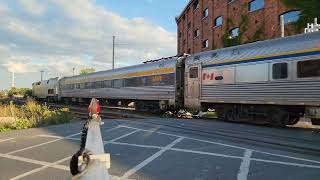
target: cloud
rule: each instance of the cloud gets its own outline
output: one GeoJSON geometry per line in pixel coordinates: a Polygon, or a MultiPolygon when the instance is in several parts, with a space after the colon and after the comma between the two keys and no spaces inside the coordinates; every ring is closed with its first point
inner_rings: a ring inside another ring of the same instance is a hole
{"type": "Polygon", "coordinates": [[[17,0],[17,1],[23,8],[23,9],[29,13],[33,14],[34,15],[41,15],[45,12],[47,8],[46,8],[45,4],[42,3],[45,1],[39,0],[17,0]]]}
{"type": "Polygon", "coordinates": [[[2,0],[0,4],[0,64],[9,71],[14,71],[22,73],[35,72],[45,69],[53,75],[70,75],[73,66],[77,69],[88,67],[95,67],[99,70],[111,69],[112,45],[112,36],[116,35],[116,46],[115,51],[116,63],[116,67],[136,64],[146,60],[168,56],[176,55],[176,33],[170,32],[144,18],[139,17],[128,19],[95,4],[95,0],[18,0],[15,2],[8,0],[2,0]],[[10,2],[17,4],[9,6],[10,2]],[[16,5],[20,7],[18,10],[16,5]]]}

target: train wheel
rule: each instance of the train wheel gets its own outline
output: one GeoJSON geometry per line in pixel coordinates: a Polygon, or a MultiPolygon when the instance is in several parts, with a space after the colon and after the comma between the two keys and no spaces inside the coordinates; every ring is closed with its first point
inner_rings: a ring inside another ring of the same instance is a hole
{"type": "Polygon", "coordinates": [[[219,107],[215,108],[215,109],[218,119],[223,120],[224,120],[224,112],[223,108],[219,107]]]}
{"type": "Polygon", "coordinates": [[[286,111],[285,110],[272,108],[269,112],[268,115],[269,120],[270,124],[271,125],[277,127],[284,127],[288,124],[289,120],[289,113],[286,111]]]}
{"type": "Polygon", "coordinates": [[[232,108],[226,108],[226,110],[224,112],[224,120],[227,121],[237,121],[237,117],[236,110],[232,108]]]}
{"type": "Polygon", "coordinates": [[[287,125],[294,125],[298,123],[300,119],[300,117],[298,117],[290,119],[287,125]]]}
{"type": "Polygon", "coordinates": [[[299,115],[298,117],[296,116],[293,117],[290,117],[289,119],[289,123],[288,121],[287,125],[295,125],[297,122],[298,124],[298,122],[300,119],[299,115]]]}
{"type": "Polygon", "coordinates": [[[315,125],[320,125],[320,119],[311,119],[312,124],[315,125]]]}

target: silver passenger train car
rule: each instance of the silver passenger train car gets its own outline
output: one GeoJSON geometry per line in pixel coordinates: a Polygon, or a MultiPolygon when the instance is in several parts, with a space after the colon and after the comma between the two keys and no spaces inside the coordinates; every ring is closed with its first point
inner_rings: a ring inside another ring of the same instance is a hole
{"type": "Polygon", "coordinates": [[[96,97],[94,98],[107,99],[111,102],[116,102],[120,100],[128,103],[134,101],[135,105],[138,110],[152,110],[167,109],[171,107],[182,106],[181,98],[177,98],[182,94],[182,81],[183,75],[181,75],[182,61],[176,57],[172,57],[156,62],[148,63],[111,70],[98,72],[80,76],[67,77],[60,79],[59,92],[59,99],[64,100],[82,101],[86,99],[96,97]]]}
{"type": "Polygon", "coordinates": [[[229,121],[256,121],[281,126],[294,124],[298,122],[300,117],[305,116],[311,118],[314,124],[320,124],[320,32],[315,32],[271,40],[258,42],[195,54],[190,56],[168,58],[164,60],[79,76],[61,78],[57,83],[55,92],[58,96],[58,100],[69,101],[84,101],[94,97],[108,100],[108,102],[135,102],[136,110],[164,110],[170,108],[179,108],[184,107],[196,110],[214,108],[220,118],[229,121]]]}
{"type": "Polygon", "coordinates": [[[185,75],[186,79],[185,88],[185,106],[189,108],[215,108],[220,117],[229,121],[237,121],[263,119],[271,123],[279,125],[295,124],[304,113],[308,116],[312,118],[313,123],[320,123],[320,32],[305,34],[243,45],[217,50],[204,52],[190,56],[185,60],[186,68],[185,75]]]}

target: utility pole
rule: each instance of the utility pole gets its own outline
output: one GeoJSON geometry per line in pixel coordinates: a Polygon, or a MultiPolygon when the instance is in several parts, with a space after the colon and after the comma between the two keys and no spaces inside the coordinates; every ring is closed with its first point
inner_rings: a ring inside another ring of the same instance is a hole
{"type": "Polygon", "coordinates": [[[114,69],[115,57],[115,36],[113,36],[113,46],[112,59],[112,69],[114,69]]]}
{"type": "Polygon", "coordinates": [[[281,15],[280,18],[281,34],[282,39],[284,36],[285,38],[285,33],[284,20],[284,15],[281,15]]]}
{"type": "Polygon", "coordinates": [[[40,73],[41,71],[41,82],[43,79],[43,72],[45,71],[41,70],[40,73]]]}
{"type": "Polygon", "coordinates": [[[13,70],[12,75],[12,82],[11,87],[14,88],[15,86],[15,72],[13,70]]]}

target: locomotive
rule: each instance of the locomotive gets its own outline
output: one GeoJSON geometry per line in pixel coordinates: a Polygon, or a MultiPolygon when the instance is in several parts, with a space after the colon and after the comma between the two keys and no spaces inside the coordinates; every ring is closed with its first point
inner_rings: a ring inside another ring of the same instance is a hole
{"type": "Polygon", "coordinates": [[[177,57],[171,57],[147,62],[143,64],[82,75],[62,78],[50,84],[54,92],[49,95],[39,95],[38,88],[43,85],[46,81],[33,83],[33,92],[35,97],[59,101],[73,101],[78,102],[85,101],[93,97],[107,100],[111,102],[135,102],[136,109],[149,111],[185,108],[197,111],[211,108],[215,109],[218,117],[227,121],[259,121],[278,126],[292,125],[297,123],[302,116],[311,118],[313,124],[320,125],[320,32],[316,32],[263,41],[252,43],[177,57]]]}

